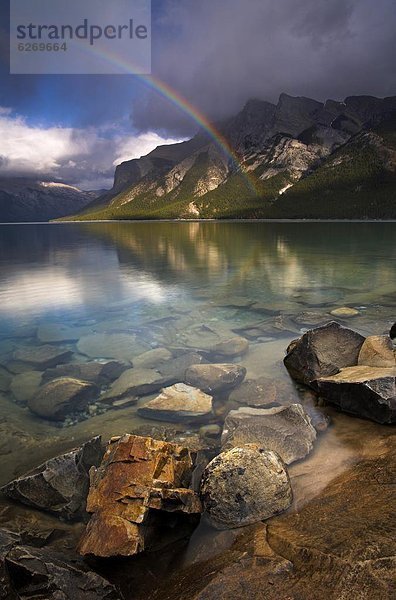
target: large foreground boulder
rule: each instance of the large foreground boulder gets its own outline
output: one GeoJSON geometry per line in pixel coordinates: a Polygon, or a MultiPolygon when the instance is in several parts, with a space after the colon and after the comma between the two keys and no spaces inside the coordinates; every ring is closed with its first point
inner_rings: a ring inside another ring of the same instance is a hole
{"type": "Polygon", "coordinates": [[[343,368],[352,366],[357,364],[360,351],[365,340],[360,334],[335,322],[330,322],[326,325],[308,331],[302,337],[290,343],[284,363],[290,374],[297,381],[310,385],[318,378],[336,374],[343,368]]]}
{"type": "Polygon", "coordinates": [[[309,417],[300,404],[293,404],[289,406],[282,406],[265,409],[258,409],[247,407],[242,407],[238,410],[230,411],[225,420],[222,438],[223,449],[227,449],[253,443],[279,454],[284,462],[288,464],[305,457],[312,449],[317,435],[309,417]]]}
{"type": "Polygon", "coordinates": [[[94,397],[98,394],[98,390],[96,386],[89,382],[67,377],[62,377],[53,380],[42,386],[34,396],[28,400],[28,405],[31,411],[37,415],[48,420],[61,421],[70,413],[83,411],[94,397]]]}
{"type": "Polygon", "coordinates": [[[182,383],[179,383],[163,389],[160,395],[143,406],[138,409],[138,414],[144,417],[152,419],[174,422],[188,422],[201,421],[212,416],[212,397],[198,389],[182,383]]]}
{"type": "Polygon", "coordinates": [[[12,499],[48,512],[67,520],[83,519],[86,515],[85,509],[89,486],[89,471],[92,466],[98,467],[103,455],[100,437],[95,437],[81,447],[51,459],[25,475],[12,481],[1,488],[1,492],[12,499]]]}
{"type": "Polygon", "coordinates": [[[87,511],[93,514],[79,545],[79,552],[83,555],[91,555],[99,557],[131,556],[160,544],[166,544],[167,533],[172,533],[173,537],[182,537],[186,534],[185,524],[190,525],[188,515],[198,515],[202,510],[200,500],[196,493],[187,487],[190,483],[193,465],[191,455],[187,449],[177,445],[152,439],[128,434],[110,441],[102,462],[98,470],[91,470],[91,482],[87,505],[87,511]],[[162,529],[158,536],[158,526],[162,529]]]}
{"type": "Polygon", "coordinates": [[[65,561],[63,557],[57,556],[52,550],[34,548],[23,545],[19,536],[5,530],[0,530],[0,600],[31,600],[35,599],[56,600],[122,600],[115,587],[102,577],[87,569],[83,564],[73,560],[73,565],[65,561]]]}
{"type": "Polygon", "coordinates": [[[215,457],[208,465],[203,474],[201,485],[201,496],[207,517],[212,525],[219,529],[225,529],[239,527],[266,519],[287,509],[292,501],[292,491],[286,467],[280,457],[274,452],[263,449],[255,445],[248,445],[243,447],[234,448],[215,457]]]}
{"type": "Polygon", "coordinates": [[[396,368],[388,368],[368,367],[363,365],[343,369],[337,374],[330,377],[324,377],[317,380],[317,386],[320,393],[330,402],[338,407],[343,411],[361,417],[368,418],[380,423],[396,423],[396,368]]]}

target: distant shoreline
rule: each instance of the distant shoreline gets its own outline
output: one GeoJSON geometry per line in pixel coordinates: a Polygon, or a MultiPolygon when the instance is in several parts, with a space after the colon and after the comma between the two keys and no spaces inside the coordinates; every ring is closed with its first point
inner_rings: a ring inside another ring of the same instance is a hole
{"type": "Polygon", "coordinates": [[[59,221],[15,222],[0,222],[0,226],[7,225],[56,225],[108,223],[179,223],[183,224],[188,223],[256,223],[260,222],[265,223],[396,223],[396,219],[306,219],[138,219],[132,220],[123,219],[115,220],[111,220],[59,221]]]}

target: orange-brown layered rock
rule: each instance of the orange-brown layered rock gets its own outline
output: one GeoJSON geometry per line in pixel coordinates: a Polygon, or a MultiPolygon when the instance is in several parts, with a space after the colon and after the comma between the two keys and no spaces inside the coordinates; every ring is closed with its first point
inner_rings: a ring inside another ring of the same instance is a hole
{"type": "MultiPolygon", "coordinates": [[[[87,511],[93,514],[79,545],[79,552],[83,555],[92,555],[100,557],[121,556],[130,556],[148,549],[152,546],[161,525],[161,536],[168,527],[176,534],[177,517],[184,514],[184,521],[190,515],[196,515],[203,511],[197,494],[187,487],[190,482],[193,465],[191,455],[187,449],[172,443],[127,434],[110,441],[102,462],[98,469],[92,469],[90,487],[87,503],[87,511]]],[[[178,528],[181,535],[183,528],[178,528]]]]}

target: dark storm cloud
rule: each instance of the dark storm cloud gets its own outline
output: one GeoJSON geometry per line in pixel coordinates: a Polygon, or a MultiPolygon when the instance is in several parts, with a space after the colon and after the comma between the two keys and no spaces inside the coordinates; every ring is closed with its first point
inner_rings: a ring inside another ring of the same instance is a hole
{"type": "MultiPolygon", "coordinates": [[[[153,0],[153,73],[214,121],[220,120],[238,112],[248,99],[254,97],[276,102],[281,92],[324,100],[328,98],[341,99],[353,94],[396,95],[396,70],[394,65],[396,52],[396,0],[153,0]]],[[[8,2],[0,2],[0,175],[24,174],[59,179],[90,188],[110,186],[115,164],[147,153],[157,145],[192,135],[198,124],[180,108],[145,84],[144,80],[135,76],[42,76],[9,75],[8,2]]]]}
{"type": "MultiPolygon", "coordinates": [[[[170,0],[162,5],[161,16],[154,20],[153,37],[154,73],[173,87],[212,119],[221,119],[238,111],[248,98],[257,97],[276,102],[280,92],[309,96],[322,100],[329,98],[342,99],[347,95],[364,94],[383,96],[396,94],[396,79],[394,61],[396,53],[396,0],[238,0],[170,0]]],[[[158,93],[150,91],[135,100],[132,116],[134,124],[141,129],[155,128],[180,133],[189,133],[193,127],[191,120],[158,93]]]]}

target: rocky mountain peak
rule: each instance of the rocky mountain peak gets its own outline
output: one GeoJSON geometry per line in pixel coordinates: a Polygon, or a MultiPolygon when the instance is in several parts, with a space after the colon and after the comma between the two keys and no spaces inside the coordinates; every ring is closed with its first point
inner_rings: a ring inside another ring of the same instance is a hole
{"type": "MultiPolygon", "coordinates": [[[[238,156],[240,165],[236,167],[222,147],[203,128],[190,140],[181,143],[158,147],[146,156],[123,163],[117,167],[113,191],[90,205],[91,211],[106,217],[106,210],[111,207],[111,214],[131,218],[146,218],[147,214],[169,218],[213,217],[237,215],[268,215],[279,205],[287,206],[287,199],[303,194],[315,198],[314,209],[310,214],[315,214],[324,197],[317,198],[315,189],[323,185],[327,195],[333,192],[333,180],[338,180],[336,198],[340,195],[339,189],[347,187],[348,192],[371,198],[371,186],[376,177],[381,182],[382,172],[390,172],[389,166],[394,164],[392,149],[384,147],[392,143],[377,136],[375,145],[364,133],[370,134],[390,114],[396,115],[396,97],[380,99],[369,96],[349,96],[343,102],[332,99],[322,102],[310,98],[282,93],[277,104],[254,98],[250,99],[237,115],[215,124],[238,156]],[[253,197],[251,188],[246,186],[244,171],[254,181],[257,198],[253,197]],[[350,171],[363,183],[349,188],[350,171]],[[358,157],[351,168],[354,157],[358,157]],[[316,183],[310,187],[311,180],[316,183]]],[[[387,187],[378,187],[388,203],[387,189],[393,185],[388,175],[384,176],[387,187]]],[[[394,131],[393,121],[384,128],[384,135],[394,131]]],[[[345,209],[342,201],[341,212],[345,209]]]]}
{"type": "Polygon", "coordinates": [[[229,142],[240,152],[245,152],[247,148],[259,145],[267,136],[272,124],[276,108],[275,105],[269,102],[257,99],[250,99],[239,113],[235,117],[231,119],[221,128],[229,142]]]}
{"type": "Polygon", "coordinates": [[[279,98],[274,117],[274,123],[272,129],[273,133],[282,133],[297,137],[304,131],[316,123],[317,117],[320,112],[323,108],[323,103],[317,101],[306,97],[295,97],[282,93],[279,98]]]}
{"type": "Polygon", "coordinates": [[[362,124],[375,124],[384,118],[388,117],[390,113],[396,110],[396,97],[390,97],[382,99],[371,96],[363,96],[350,96],[345,99],[345,105],[348,111],[357,117],[362,124]]]}

